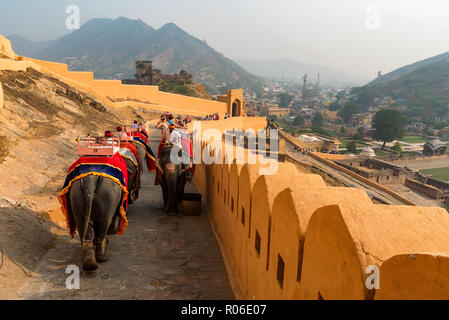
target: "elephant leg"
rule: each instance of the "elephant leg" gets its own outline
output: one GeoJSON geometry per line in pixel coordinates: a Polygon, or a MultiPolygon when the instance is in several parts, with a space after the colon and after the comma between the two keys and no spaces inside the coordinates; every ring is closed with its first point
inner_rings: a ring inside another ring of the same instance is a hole
{"type": "Polygon", "coordinates": [[[164,208],[167,208],[168,204],[168,187],[166,182],[165,179],[162,179],[161,184],[162,192],[163,194],[164,208]]]}
{"type": "Polygon", "coordinates": [[[185,173],[182,173],[180,177],[179,175],[178,181],[177,192],[178,199],[178,203],[180,203],[182,202],[182,198],[183,196],[186,183],[186,178],[185,173]]]}
{"type": "MultiPolygon", "coordinates": [[[[112,224],[121,200],[122,194],[121,188],[114,182],[105,179],[102,184],[97,190],[96,197],[93,204],[94,212],[94,220],[95,242],[96,246],[95,255],[98,262],[105,262],[108,258],[106,254],[106,244],[107,242],[106,237],[108,230],[112,224]]],[[[115,221],[114,226],[115,228],[115,221]]]]}
{"type": "Polygon", "coordinates": [[[109,226],[107,233],[107,235],[112,235],[117,234],[117,226],[116,221],[118,216],[117,212],[113,217],[110,225],[109,226]]]}
{"type": "Polygon", "coordinates": [[[82,261],[83,259],[83,270],[86,271],[93,271],[97,269],[98,267],[97,260],[96,262],[93,241],[94,236],[93,223],[89,222],[85,238],[83,242],[82,241],[83,256],[82,261]]]}
{"type": "Polygon", "coordinates": [[[95,257],[97,262],[103,262],[108,261],[109,257],[106,253],[106,246],[107,242],[106,235],[112,225],[116,230],[115,223],[115,219],[116,215],[114,209],[114,212],[111,216],[110,214],[103,218],[98,221],[95,226],[95,240],[94,242],[96,247],[95,252],[95,257]],[[106,221],[102,220],[106,217],[106,221]]]}
{"type": "Polygon", "coordinates": [[[106,261],[109,259],[109,255],[106,252],[106,248],[107,240],[108,239],[104,238],[101,240],[97,240],[95,252],[95,258],[97,262],[101,263],[106,261]]]}

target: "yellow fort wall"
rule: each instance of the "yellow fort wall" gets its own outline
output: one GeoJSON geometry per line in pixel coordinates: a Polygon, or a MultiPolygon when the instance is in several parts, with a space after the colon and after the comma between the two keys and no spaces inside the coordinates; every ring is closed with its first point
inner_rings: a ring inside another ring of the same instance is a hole
{"type": "MultiPolygon", "coordinates": [[[[449,273],[441,270],[441,266],[449,265],[449,215],[445,209],[433,207],[374,205],[362,189],[326,186],[319,175],[300,173],[289,163],[279,163],[277,173],[273,175],[260,175],[261,163],[249,164],[235,164],[235,152],[232,163],[224,164],[197,165],[194,181],[203,195],[204,202],[230,272],[244,298],[251,299],[449,299],[449,273]],[[366,283],[373,267],[379,269],[380,289],[367,288],[366,283]]],[[[248,128],[254,125],[256,130],[264,126],[262,119],[243,118],[235,121],[202,121],[202,131],[213,127],[224,133],[225,129],[248,128]]],[[[203,142],[201,147],[210,149],[210,153],[220,151],[203,142]]]]}
{"type": "Polygon", "coordinates": [[[120,80],[104,80],[94,79],[93,72],[83,72],[69,71],[66,64],[39,60],[25,57],[20,58],[26,61],[30,61],[41,68],[41,71],[48,72],[75,87],[79,86],[93,93],[109,100],[105,105],[120,107],[133,106],[138,105],[143,106],[147,106],[159,111],[168,111],[187,114],[191,114],[195,116],[202,116],[217,112],[222,118],[228,109],[228,104],[225,102],[203,99],[159,91],[158,86],[127,85],[122,84],[120,80]]]}
{"type": "Polygon", "coordinates": [[[228,94],[224,96],[219,96],[217,101],[186,96],[159,91],[159,86],[129,85],[122,84],[120,80],[103,80],[95,79],[92,72],[69,71],[67,64],[29,58],[25,57],[16,56],[12,48],[9,40],[0,35],[0,70],[26,71],[30,67],[53,76],[75,88],[80,88],[87,91],[96,96],[100,102],[109,107],[120,107],[139,106],[162,112],[168,111],[181,114],[188,114],[194,116],[204,116],[217,112],[222,119],[226,112],[232,112],[232,103],[237,103],[239,107],[238,115],[244,115],[245,111],[245,103],[243,99],[243,89],[228,90],[228,94]]]}

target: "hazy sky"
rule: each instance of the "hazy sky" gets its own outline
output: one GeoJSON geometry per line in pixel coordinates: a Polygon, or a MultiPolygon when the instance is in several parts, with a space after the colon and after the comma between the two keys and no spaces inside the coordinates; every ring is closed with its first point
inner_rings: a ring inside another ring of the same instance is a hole
{"type": "Polygon", "coordinates": [[[81,24],[93,18],[100,17],[115,18],[121,16],[140,19],[157,29],[167,22],[173,22],[195,37],[206,39],[208,44],[231,59],[272,59],[289,57],[305,63],[321,64],[336,69],[373,78],[379,69],[384,73],[415,61],[449,51],[449,0],[235,0],[0,0],[0,33],[6,36],[15,32],[32,40],[49,40],[69,32],[65,27],[67,5],[74,4],[80,8],[81,24]]]}

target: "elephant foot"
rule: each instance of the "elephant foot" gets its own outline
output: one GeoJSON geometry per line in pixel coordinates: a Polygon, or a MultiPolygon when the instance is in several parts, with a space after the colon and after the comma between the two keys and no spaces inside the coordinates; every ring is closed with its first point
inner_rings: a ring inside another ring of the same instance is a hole
{"type": "Polygon", "coordinates": [[[128,196],[128,205],[134,204],[133,203],[133,198],[130,194],[130,196],[128,196]]]}
{"type": "Polygon", "coordinates": [[[103,240],[97,241],[96,245],[95,256],[97,262],[101,263],[106,261],[110,258],[109,257],[106,253],[106,248],[107,240],[105,237],[103,240]]]}
{"type": "Polygon", "coordinates": [[[176,216],[177,214],[177,212],[175,211],[167,211],[167,214],[170,216],[176,216]]]}
{"type": "Polygon", "coordinates": [[[97,269],[98,265],[95,258],[95,253],[93,247],[93,242],[91,241],[85,241],[83,244],[83,270],[86,271],[93,271],[97,269]]]}
{"type": "Polygon", "coordinates": [[[113,221],[109,227],[107,233],[107,235],[113,235],[117,234],[117,229],[115,221],[113,221]]]}

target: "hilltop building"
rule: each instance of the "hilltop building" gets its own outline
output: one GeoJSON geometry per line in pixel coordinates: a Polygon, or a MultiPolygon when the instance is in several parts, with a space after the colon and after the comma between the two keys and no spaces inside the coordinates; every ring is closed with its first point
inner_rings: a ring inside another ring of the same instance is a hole
{"type": "Polygon", "coordinates": [[[123,79],[121,84],[147,85],[157,85],[163,82],[169,82],[177,84],[193,84],[193,76],[185,70],[181,70],[179,73],[175,73],[170,75],[163,74],[161,70],[153,68],[152,61],[136,61],[136,73],[134,79],[123,79]]]}

